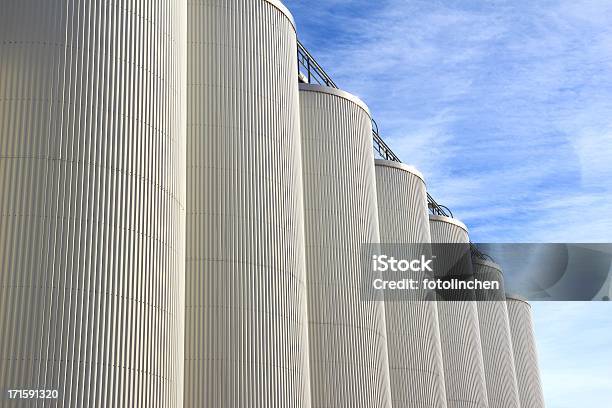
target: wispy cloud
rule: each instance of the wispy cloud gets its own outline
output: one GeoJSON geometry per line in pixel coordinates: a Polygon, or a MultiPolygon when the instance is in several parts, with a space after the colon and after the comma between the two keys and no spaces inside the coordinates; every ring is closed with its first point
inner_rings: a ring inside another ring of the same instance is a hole
{"type": "Polygon", "coordinates": [[[416,165],[425,173],[430,191],[471,227],[472,239],[479,241],[612,241],[612,33],[612,4],[605,0],[517,2],[427,1],[386,0],[377,2],[336,0],[316,2],[292,0],[286,2],[295,11],[302,38],[342,87],[362,97],[370,106],[386,139],[405,161],[416,165]]]}

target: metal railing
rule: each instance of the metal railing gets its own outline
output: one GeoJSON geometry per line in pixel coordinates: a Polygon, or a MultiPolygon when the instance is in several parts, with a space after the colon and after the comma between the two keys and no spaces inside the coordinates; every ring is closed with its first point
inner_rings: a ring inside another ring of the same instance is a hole
{"type": "Polygon", "coordinates": [[[479,259],[488,261],[495,262],[493,258],[490,256],[480,251],[474,244],[470,242],[470,249],[472,258],[479,258],[479,259]]]}
{"type": "Polygon", "coordinates": [[[301,73],[301,69],[303,69],[305,73],[305,81],[308,83],[315,83],[335,88],[339,88],[331,78],[319,64],[306,48],[304,47],[302,43],[298,41],[298,69],[301,73]]]}
{"type": "MultiPolygon", "coordinates": [[[[335,88],[339,88],[329,75],[325,71],[308,50],[304,46],[301,42],[298,41],[298,70],[302,81],[308,83],[314,83],[335,88]]],[[[385,142],[380,135],[376,121],[372,118],[373,138],[373,147],[375,152],[383,159],[392,161],[401,162],[399,158],[385,142]]],[[[438,204],[428,192],[427,194],[429,211],[433,214],[445,216],[453,218],[452,212],[445,206],[438,204]]]]}

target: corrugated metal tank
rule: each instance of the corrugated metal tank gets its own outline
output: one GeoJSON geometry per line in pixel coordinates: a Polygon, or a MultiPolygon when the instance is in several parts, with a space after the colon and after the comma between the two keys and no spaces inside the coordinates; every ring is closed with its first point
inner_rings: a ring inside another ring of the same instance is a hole
{"type": "Polygon", "coordinates": [[[132,2],[83,2],[67,0],[3,0],[0,20],[0,387],[5,401],[7,389],[58,389],[59,400],[38,400],[36,405],[72,407],[182,407],[183,353],[185,181],[185,85],[186,1],[132,2]]]}
{"type": "MultiPolygon", "coordinates": [[[[478,318],[477,306],[475,301],[437,301],[446,389],[447,403],[448,408],[462,408],[473,407],[484,408],[488,407],[485,376],[478,318]]],[[[467,228],[464,224],[453,218],[435,215],[429,215],[432,243],[469,243],[467,228]]],[[[468,259],[468,264],[464,265],[466,272],[471,269],[471,263],[468,259]]]]}
{"type": "Polygon", "coordinates": [[[518,296],[512,295],[507,295],[507,305],[514,357],[521,408],[544,408],[545,406],[542,388],[536,347],[531,312],[531,307],[526,300],[518,296]]]}
{"type": "Polygon", "coordinates": [[[189,2],[188,39],[188,150],[187,163],[188,193],[187,208],[186,333],[185,400],[188,407],[260,406],[265,407],[310,407],[305,273],[304,226],[295,28],[290,12],[277,0],[201,0],[189,2]]]}
{"type": "Polygon", "coordinates": [[[313,407],[391,407],[391,401],[385,327],[384,303],[362,301],[360,290],[360,249],[362,243],[378,243],[379,237],[371,120],[367,107],[357,98],[340,90],[314,85],[300,84],[300,96],[306,225],[306,240],[311,383],[313,407]]]}
{"type": "Polygon", "coordinates": [[[478,300],[477,304],[481,339],[489,408],[520,408],[520,403],[515,368],[507,306],[504,298],[503,275],[500,266],[491,261],[474,257],[472,260],[475,278],[485,281],[487,280],[500,282],[500,291],[491,292],[491,297],[486,292],[480,297],[477,293],[478,300]],[[497,295],[502,295],[499,299],[497,295]]]}
{"type": "MultiPolygon", "coordinates": [[[[436,301],[399,300],[385,302],[385,310],[391,385],[393,407],[432,408],[446,408],[446,402],[442,356],[436,301]]],[[[410,166],[392,161],[376,160],[375,165],[381,243],[395,244],[408,243],[431,243],[430,227],[428,220],[427,195],[424,179],[420,172],[410,166]]]]}

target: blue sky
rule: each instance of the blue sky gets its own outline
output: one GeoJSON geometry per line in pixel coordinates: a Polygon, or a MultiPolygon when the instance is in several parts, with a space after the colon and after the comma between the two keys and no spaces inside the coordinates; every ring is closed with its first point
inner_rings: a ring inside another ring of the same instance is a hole
{"type": "Polygon", "coordinates": [[[547,408],[607,408],[612,406],[612,311],[609,302],[532,302],[534,326],[538,348],[543,386],[547,408]]]}
{"type": "MultiPolygon", "coordinates": [[[[369,105],[383,136],[403,161],[415,165],[425,174],[430,193],[470,227],[473,242],[612,242],[612,0],[517,1],[401,0],[284,0],[295,16],[300,38],[342,88],[361,97],[369,105]]],[[[612,307],[605,304],[537,303],[534,309],[545,391],[549,408],[612,406],[612,307]]]]}

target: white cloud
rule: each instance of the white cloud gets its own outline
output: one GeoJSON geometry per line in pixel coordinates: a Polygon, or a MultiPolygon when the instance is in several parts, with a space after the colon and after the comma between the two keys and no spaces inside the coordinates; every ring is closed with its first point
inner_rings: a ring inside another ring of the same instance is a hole
{"type": "Polygon", "coordinates": [[[605,1],[516,2],[503,0],[489,3],[386,0],[377,3],[336,1],[320,3],[311,19],[331,26],[335,32],[320,43],[314,34],[308,34],[319,58],[340,85],[363,98],[374,113],[383,135],[402,158],[422,170],[435,197],[470,225],[474,238],[483,241],[565,240],[612,241],[612,136],[612,5],[605,1]]]}

